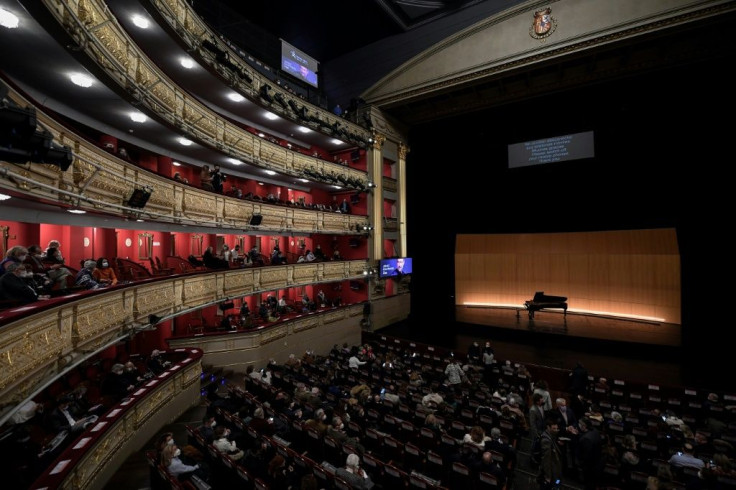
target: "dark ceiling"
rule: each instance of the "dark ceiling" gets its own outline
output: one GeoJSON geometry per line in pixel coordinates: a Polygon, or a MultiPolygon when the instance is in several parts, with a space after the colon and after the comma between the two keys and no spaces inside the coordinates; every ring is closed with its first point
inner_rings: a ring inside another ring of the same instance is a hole
{"type": "Polygon", "coordinates": [[[464,8],[488,1],[483,0],[309,0],[298,2],[286,0],[276,0],[268,2],[244,2],[240,0],[194,1],[194,8],[230,37],[237,30],[239,36],[249,36],[244,30],[256,31],[262,29],[267,33],[265,37],[261,34],[255,42],[266,40],[270,37],[283,39],[323,63],[334,59],[387,37],[409,31],[455,13],[464,8]]]}

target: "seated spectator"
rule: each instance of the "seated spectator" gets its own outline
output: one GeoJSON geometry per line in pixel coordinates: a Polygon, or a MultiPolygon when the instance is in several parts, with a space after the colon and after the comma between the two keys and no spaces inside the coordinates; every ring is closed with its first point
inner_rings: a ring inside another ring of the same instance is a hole
{"type": "Polygon", "coordinates": [[[316,303],[321,307],[325,307],[327,303],[327,300],[324,292],[320,289],[318,293],[316,303]]]}
{"type": "MultiPolygon", "coordinates": [[[[182,480],[182,477],[190,476],[199,470],[200,466],[199,464],[191,465],[184,464],[180,458],[181,454],[181,451],[176,444],[171,444],[163,448],[161,456],[161,463],[171,475],[182,480]]],[[[199,472],[198,476],[202,476],[199,472]]]]}
{"type": "Polygon", "coordinates": [[[7,251],[4,259],[0,263],[0,275],[7,273],[6,266],[11,263],[20,264],[25,262],[28,257],[29,251],[25,247],[19,246],[14,246],[7,251]]]}
{"type": "Polygon", "coordinates": [[[305,253],[305,258],[307,262],[312,262],[316,260],[316,259],[315,255],[310,251],[312,250],[307,250],[306,255],[305,253]]]}
{"type": "Polygon", "coordinates": [[[71,276],[71,272],[60,264],[52,264],[45,262],[43,253],[39,245],[33,245],[28,248],[29,254],[26,263],[31,265],[34,275],[38,276],[42,276],[49,279],[53,285],[58,285],[58,289],[63,290],[67,288],[67,278],[71,276]]]}
{"type": "Polygon", "coordinates": [[[118,402],[124,398],[135,389],[135,386],[125,374],[125,368],[123,364],[117,363],[111,367],[111,372],[106,375],[102,383],[101,392],[104,395],[108,395],[118,402]]]}
{"type": "Polygon", "coordinates": [[[365,365],[367,363],[366,361],[362,361],[357,355],[356,353],[349,358],[348,364],[349,368],[353,369],[357,369],[361,366],[365,365]]]}
{"type": "Polygon", "coordinates": [[[320,261],[325,261],[326,257],[323,252],[320,245],[318,244],[317,244],[313,253],[315,258],[320,261]]]}
{"type": "Polygon", "coordinates": [[[220,452],[228,455],[233,460],[239,460],[244,456],[244,452],[238,449],[235,441],[227,440],[230,434],[230,430],[222,426],[215,427],[214,435],[214,439],[212,443],[220,452]]]}
{"type": "Polygon", "coordinates": [[[422,406],[434,410],[438,408],[442,404],[444,400],[440,394],[436,392],[431,392],[422,398],[422,406]]]}
{"type": "Polygon", "coordinates": [[[200,434],[207,443],[213,443],[215,436],[214,430],[217,424],[214,416],[210,414],[206,414],[203,418],[202,424],[197,428],[200,434]]]}
{"type": "Polygon", "coordinates": [[[52,429],[57,433],[65,430],[71,432],[80,432],[97,420],[97,416],[92,415],[80,418],[77,414],[72,413],[71,408],[72,398],[68,396],[61,398],[57,407],[49,414],[49,421],[52,429]]]}
{"type": "Polygon", "coordinates": [[[48,296],[39,296],[35,290],[24,281],[24,277],[26,273],[26,269],[24,265],[16,262],[10,262],[6,264],[6,273],[0,277],[0,299],[4,299],[8,300],[17,301],[23,304],[31,303],[41,299],[48,299],[48,296]]]}
{"type": "Polygon", "coordinates": [[[346,481],[353,489],[369,490],[375,486],[369,475],[360,466],[360,457],[355,454],[349,454],[346,460],[346,464],[344,468],[338,468],[334,474],[346,481]]]}
{"type": "Polygon", "coordinates": [[[148,363],[148,369],[157,375],[160,374],[167,369],[171,362],[164,360],[161,356],[161,351],[154,349],[151,353],[148,363]]]}
{"type": "Polygon", "coordinates": [[[182,175],[178,172],[177,171],[174,175],[173,179],[178,182],[185,184],[189,184],[188,179],[187,179],[181,176],[182,175]]]}
{"type": "Polygon", "coordinates": [[[89,290],[93,289],[97,289],[101,286],[93,277],[93,271],[97,265],[96,261],[92,260],[85,260],[84,263],[84,267],[80,269],[76,276],[75,282],[75,286],[82,287],[89,290]]]}
{"type": "Polygon", "coordinates": [[[333,253],[332,260],[334,261],[338,261],[342,260],[342,257],[338,249],[335,249],[333,253]]]}
{"type": "Polygon", "coordinates": [[[29,400],[20,407],[11,417],[8,422],[17,425],[25,423],[34,419],[37,414],[42,414],[44,409],[43,404],[30,400],[29,400]]]}
{"type": "Polygon", "coordinates": [[[229,263],[225,260],[216,256],[214,252],[214,248],[212,246],[208,246],[202,257],[204,265],[209,269],[225,269],[229,268],[229,263]]]}
{"type": "Polygon", "coordinates": [[[682,446],[682,450],[677,452],[670,457],[669,464],[676,467],[686,467],[700,469],[705,467],[704,461],[698,458],[693,455],[694,450],[692,444],[686,443],[682,446]]]}
{"type": "Polygon", "coordinates": [[[470,433],[466,433],[463,439],[463,443],[471,444],[477,447],[482,450],[485,449],[485,443],[491,440],[491,438],[485,435],[484,429],[480,426],[473,426],[470,431],[470,433]]]}
{"type": "Polygon", "coordinates": [[[96,268],[93,271],[93,279],[102,286],[112,286],[117,284],[118,280],[114,271],[110,266],[110,264],[107,258],[102,257],[97,260],[96,268]]]}

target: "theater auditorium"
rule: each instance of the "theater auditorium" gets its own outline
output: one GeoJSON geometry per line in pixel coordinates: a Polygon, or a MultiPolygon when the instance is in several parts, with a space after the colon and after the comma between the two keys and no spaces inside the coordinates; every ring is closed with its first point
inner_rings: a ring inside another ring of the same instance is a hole
{"type": "Polygon", "coordinates": [[[7,488],[297,489],[302,488],[565,489],[736,489],[736,402],[730,318],[733,265],[730,242],[732,113],[736,110],[729,67],[734,51],[735,0],[587,1],[492,0],[267,2],[160,0],[0,0],[0,465],[7,488]]]}

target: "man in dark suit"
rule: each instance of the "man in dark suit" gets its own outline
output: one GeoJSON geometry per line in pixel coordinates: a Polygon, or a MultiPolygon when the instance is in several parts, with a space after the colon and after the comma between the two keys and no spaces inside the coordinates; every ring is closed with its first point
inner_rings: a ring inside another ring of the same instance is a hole
{"type": "Polygon", "coordinates": [[[542,490],[552,489],[560,486],[560,482],[562,475],[561,453],[557,441],[557,435],[559,431],[559,427],[556,419],[551,417],[546,420],[546,430],[540,435],[541,457],[541,462],[539,470],[538,481],[542,490]]]}
{"type": "Polygon", "coordinates": [[[583,480],[585,489],[595,489],[599,480],[602,469],[602,438],[599,432],[591,423],[590,419],[583,417],[578,423],[579,436],[577,446],[577,457],[578,465],[581,469],[583,474],[583,480]]]}

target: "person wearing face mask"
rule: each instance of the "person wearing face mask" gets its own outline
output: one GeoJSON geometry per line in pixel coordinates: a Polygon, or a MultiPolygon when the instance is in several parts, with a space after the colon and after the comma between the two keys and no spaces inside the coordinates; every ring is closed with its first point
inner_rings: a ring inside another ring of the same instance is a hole
{"type": "Polygon", "coordinates": [[[93,271],[96,266],[96,262],[93,260],[86,260],[82,269],[80,269],[76,276],[75,282],[75,286],[90,290],[93,289],[98,289],[101,285],[93,278],[93,271]]]}
{"type": "Polygon", "coordinates": [[[0,275],[4,275],[7,271],[7,266],[11,263],[21,264],[25,261],[28,256],[28,251],[25,247],[19,246],[14,246],[7,251],[5,257],[0,264],[0,275]]]}
{"type": "Polygon", "coordinates": [[[110,264],[107,258],[102,257],[97,260],[96,267],[93,271],[93,278],[102,286],[113,286],[117,284],[118,280],[113,268],[110,267],[110,264]]]}
{"type": "Polygon", "coordinates": [[[181,451],[176,444],[167,445],[162,449],[161,460],[162,464],[172,476],[180,478],[184,475],[191,476],[190,474],[195,472],[200,468],[200,464],[192,465],[187,465],[182,462],[180,458],[181,454],[181,451]]]}
{"type": "Polygon", "coordinates": [[[23,304],[34,302],[40,299],[48,299],[48,296],[39,296],[34,289],[27,284],[24,279],[26,269],[22,263],[11,262],[6,265],[6,273],[0,277],[0,299],[4,299],[13,301],[17,301],[23,304]]]}

